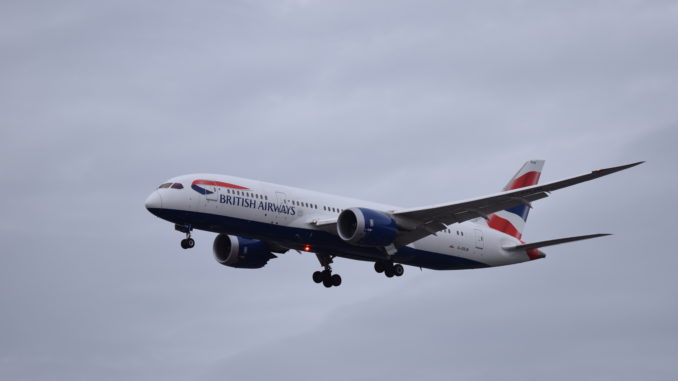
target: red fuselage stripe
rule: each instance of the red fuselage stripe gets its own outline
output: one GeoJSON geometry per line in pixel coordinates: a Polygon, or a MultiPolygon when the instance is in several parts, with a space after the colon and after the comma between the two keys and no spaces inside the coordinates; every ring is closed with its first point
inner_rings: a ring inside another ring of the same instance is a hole
{"type": "Polygon", "coordinates": [[[249,188],[233,184],[223,182],[207,180],[196,180],[194,181],[193,181],[192,185],[205,185],[216,186],[235,189],[248,190],[249,188]]]}

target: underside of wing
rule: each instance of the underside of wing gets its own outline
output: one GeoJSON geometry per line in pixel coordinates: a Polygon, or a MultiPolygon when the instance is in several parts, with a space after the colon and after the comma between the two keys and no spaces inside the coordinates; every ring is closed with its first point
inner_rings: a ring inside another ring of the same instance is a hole
{"type": "Polygon", "coordinates": [[[315,226],[324,231],[331,233],[336,234],[337,230],[337,218],[330,218],[332,219],[319,220],[315,219],[310,222],[310,224],[315,226]]]}

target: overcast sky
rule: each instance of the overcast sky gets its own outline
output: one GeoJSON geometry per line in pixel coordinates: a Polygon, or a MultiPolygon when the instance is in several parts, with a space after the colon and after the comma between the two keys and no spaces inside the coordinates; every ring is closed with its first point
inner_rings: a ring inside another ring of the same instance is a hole
{"type": "Polygon", "coordinates": [[[573,380],[670,380],[678,378],[678,317],[675,237],[678,187],[678,3],[669,0],[559,1],[516,0],[460,2],[444,1],[67,1],[5,1],[0,3],[0,211],[0,378],[8,380],[251,380],[278,379],[375,380],[446,379],[573,380]],[[640,167],[558,192],[536,203],[523,237],[527,242],[587,233],[614,233],[612,237],[548,248],[545,260],[493,269],[439,272],[406,267],[405,277],[390,280],[374,272],[370,264],[337,259],[334,268],[345,280],[340,288],[325,289],[310,280],[319,265],[312,254],[287,253],[258,271],[221,267],[211,256],[212,233],[196,232],[196,248],[186,252],[179,247],[180,233],[143,209],[146,196],[167,178],[190,172],[224,173],[404,206],[422,206],[494,193],[528,159],[546,159],[542,182],[645,159],[640,167]]]}

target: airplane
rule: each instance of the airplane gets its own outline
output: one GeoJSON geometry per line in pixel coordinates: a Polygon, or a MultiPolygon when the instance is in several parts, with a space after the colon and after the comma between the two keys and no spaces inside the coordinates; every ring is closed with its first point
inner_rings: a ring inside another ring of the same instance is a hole
{"type": "Polygon", "coordinates": [[[176,230],[185,234],[180,246],[186,250],[196,244],[190,233],[195,229],[218,233],[213,242],[213,253],[217,262],[225,266],[252,269],[262,268],[272,259],[290,250],[315,253],[322,269],[312,274],[312,280],[328,288],[341,285],[343,279],[332,270],[333,259],[337,257],[373,262],[375,271],[389,278],[405,274],[403,265],[436,270],[474,269],[508,265],[544,258],[542,247],[605,236],[610,234],[591,234],[527,243],[522,240],[522,234],[533,202],[547,197],[553,191],[591,180],[639,165],[643,162],[596,170],[589,173],[545,184],[537,185],[545,161],[531,160],[526,162],[510,180],[500,193],[457,202],[414,208],[406,208],[365,201],[238,177],[213,174],[190,174],[169,179],[152,192],[145,202],[146,209],[157,217],[173,223],[176,230]]]}

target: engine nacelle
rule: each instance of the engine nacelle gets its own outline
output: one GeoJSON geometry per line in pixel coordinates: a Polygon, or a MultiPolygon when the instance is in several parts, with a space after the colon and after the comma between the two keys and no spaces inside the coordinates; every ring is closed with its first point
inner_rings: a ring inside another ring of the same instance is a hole
{"type": "Polygon", "coordinates": [[[382,212],[364,208],[351,208],[343,211],[339,216],[337,222],[337,231],[340,238],[349,243],[357,245],[368,246],[387,246],[393,243],[397,235],[398,231],[396,224],[392,217],[382,212]]]}
{"type": "Polygon", "coordinates": [[[269,260],[277,257],[273,255],[265,243],[261,241],[223,234],[219,234],[215,239],[213,245],[213,252],[216,260],[222,265],[237,268],[263,268],[269,260]]]}

